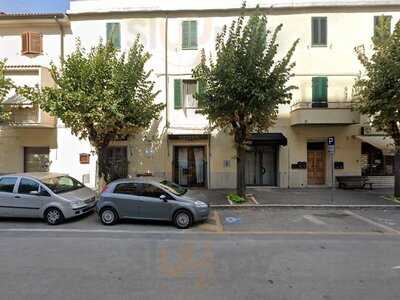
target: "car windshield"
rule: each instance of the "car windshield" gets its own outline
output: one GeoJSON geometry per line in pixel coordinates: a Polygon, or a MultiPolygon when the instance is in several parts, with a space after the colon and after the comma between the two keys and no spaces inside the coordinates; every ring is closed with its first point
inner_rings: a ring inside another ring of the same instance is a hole
{"type": "Polygon", "coordinates": [[[79,189],[83,187],[84,187],[84,185],[75,179],[69,176],[59,176],[57,177],[52,177],[41,180],[41,182],[54,192],[56,194],[63,193],[79,189]]]}
{"type": "Polygon", "coordinates": [[[160,182],[161,186],[175,195],[181,196],[185,194],[187,191],[187,189],[179,185],[169,181],[165,180],[164,180],[160,182]]]}

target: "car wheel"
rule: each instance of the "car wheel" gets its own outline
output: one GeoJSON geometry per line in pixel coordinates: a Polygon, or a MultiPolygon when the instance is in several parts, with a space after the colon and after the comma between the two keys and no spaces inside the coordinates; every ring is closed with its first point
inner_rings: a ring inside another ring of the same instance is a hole
{"type": "Polygon", "coordinates": [[[57,225],[63,222],[64,220],[64,216],[61,210],[57,208],[53,207],[55,208],[48,208],[45,212],[44,217],[46,221],[49,225],[57,225]]]}
{"type": "Polygon", "coordinates": [[[193,220],[192,214],[189,212],[185,210],[179,210],[181,211],[176,212],[174,216],[174,222],[175,226],[179,229],[185,229],[189,228],[192,224],[193,220]]]}
{"type": "Polygon", "coordinates": [[[118,219],[118,215],[114,208],[105,208],[101,210],[100,215],[101,222],[105,225],[113,225],[117,223],[118,219]]]}

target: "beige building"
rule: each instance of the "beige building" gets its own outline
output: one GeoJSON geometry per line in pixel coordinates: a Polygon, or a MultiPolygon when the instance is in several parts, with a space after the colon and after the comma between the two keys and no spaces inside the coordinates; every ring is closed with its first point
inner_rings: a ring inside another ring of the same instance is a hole
{"type": "MultiPolygon", "coordinates": [[[[362,175],[371,176],[383,186],[392,185],[393,161],[390,142],[370,129],[367,121],[352,109],[354,79],[362,69],[356,58],[354,48],[362,44],[371,52],[375,24],[378,17],[387,16],[393,27],[400,17],[400,4],[395,1],[340,0],[334,1],[271,1],[260,1],[261,8],[268,16],[269,26],[273,28],[282,22],[283,28],[279,37],[280,50],[278,55],[283,55],[297,38],[301,39],[292,60],[296,62],[295,75],[290,83],[298,86],[291,103],[280,107],[276,126],[267,133],[254,135],[247,156],[246,181],[248,185],[290,187],[329,186],[332,181],[332,168],[335,175],[362,175]],[[335,137],[336,143],[334,163],[330,160],[327,142],[329,137],[335,137]]],[[[183,185],[213,188],[233,188],[236,184],[236,164],[235,149],[232,137],[225,131],[209,131],[207,119],[196,112],[197,104],[193,96],[198,84],[191,78],[191,71],[200,62],[200,49],[205,49],[206,53],[213,53],[217,32],[236,19],[240,12],[241,1],[236,0],[207,2],[191,1],[139,1],[71,0],[71,8],[65,17],[64,43],[65,55],[74,50],[74,38],[79,38],[86,49],[101,41],[110,40],[123,51],[128,50],[138,33],[145,47],[152,55],[148,68],[153,70],[153,79],[161,92],[156,100],[166,104],[167,108],[149,130],[140,135],[130,137],[124,141],[115,141],[110,149],[110,155],[120,176],[148,174],[165,177],[183,185]]],[[[53,158],[50,169],[69,173],[80,178],[90,176],[89,184],[93,186],[96,169],[93,154],[89,165],[80,165],[79,154],[90,153],[91,149],[87,142],[76,140],[59,122],[55,131],[56,141],[53,158]]],[[[248,1],[249,14],[258,1],[248,1]]],[[[16,148],[21,149],[22,144],[16,144],[16,148]]],[[[42,32],[39,27],[35,32],[42,32]]]]}

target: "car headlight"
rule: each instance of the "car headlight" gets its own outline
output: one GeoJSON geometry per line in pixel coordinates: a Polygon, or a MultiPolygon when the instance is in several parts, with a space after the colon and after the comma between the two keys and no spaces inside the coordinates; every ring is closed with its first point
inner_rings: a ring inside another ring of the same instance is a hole
{"type": "Polygon", "coordinates": [[[196,207],[201,208],[205,208],[209,206],[205,203],[201,201],[196,201],[194,202],[196,207]]]}
{"type": "Polygon", "coordinates": [[[78,201],[73,201],[72,200],[71,205],[73,209],[77,209],[85,206],[86,205],[83,201],[77,200],[78,201]]]}

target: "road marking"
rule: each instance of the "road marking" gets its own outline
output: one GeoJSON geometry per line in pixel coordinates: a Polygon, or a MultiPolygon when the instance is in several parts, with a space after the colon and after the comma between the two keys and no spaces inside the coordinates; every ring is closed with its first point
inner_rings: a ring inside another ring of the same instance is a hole
{"type": "Polygon", "coordinates": [[[303,217],[307,220],[317,225],[326,225],[328,224],[323,221],[312,215],[304,215],[303,217]]]}
{"type": "Polygon", "coordinates": [[[396,266],[391,269],[395,270],[399,270],[400,268],[400,266],[396,266]]]}
{"type": "Polygon", "coordinates": [[[0,229],[0,232],[13,232],[36,233],[94,233],[92,234],[100,233],[122,233],[126,234],[149,235],[172,234],[181,235],[185,234],[190,235],[330,235],[334,236],[347,235],[357,235],[380,236],[397,236],[400,234],[396,232],[355,232],[333,231],[226,231],[218,232],[196,231],[190,230],[192,229],[171,231],[165,230],[152,231],[124,230],[116,230],[98,229],[94,230],[88,229],[47,229],[17,228],[12,228],[8,229],[0,229]]]}
{"type": "Polygon", "coordinates": [[[343,211],[348,215],[349,215],[357,219],[365,222],[369,224],[379,228],[387,232],[393,233],[396,234],[400,234],[400,231],[388,226],[374,221],[368,218],[362,216],[351,211],[347,210],[343,211]]]}

